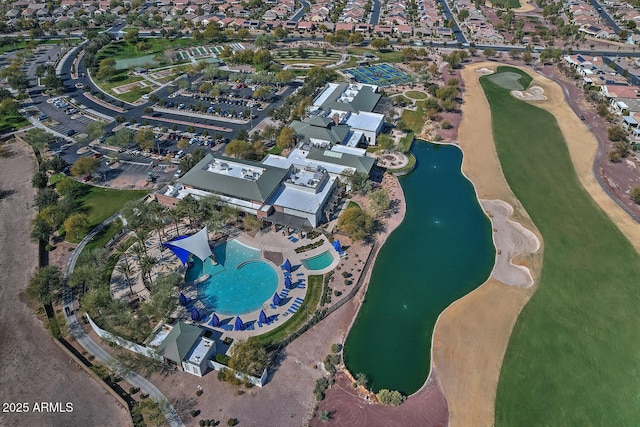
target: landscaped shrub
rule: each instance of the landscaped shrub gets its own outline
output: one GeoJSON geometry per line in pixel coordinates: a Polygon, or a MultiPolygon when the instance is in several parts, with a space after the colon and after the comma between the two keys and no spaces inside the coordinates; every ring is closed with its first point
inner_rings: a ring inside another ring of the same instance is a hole
{"type": "Polygon", "coordinates": [[[228,366],[229,362],[229,357],[223,354],[217,353],[214,358],[216,362],[223,364],[228,366]]]}
{"type": "Polygon", "coordinates": [[[395,390],[381,389],[376,395],[381,404],[387,405],[391,405],[396,406],[401,404],[405,400],[405,396],[404,396],[399,392],[395,390]]]}
{"type": "Polygon", "coordinates": [[[341,351],[342,347],[340,344],[336,343],[335,343],[331,345],[331,351],[334,353],[339,353],[341,351]]]}
{"type": "Polygon", "coordinates": [[[453,126],[449,121],[445,120],[441,123],[442,130],[443,129],[451,129],[453,126]]]}
{"type": "Polygon", "coordinates": [[[300,253],[308,251],[316,248],[322,246],[322,245],[325,241],[321,239],[317,241],[300,247],[295,248],[295,253],[300,253]]]}
{"type": "Polygon", "coordinates": [[[338,297],[342,295],[342,292],[337,290],[334,290],[334,294],[337,298],[338,297]]]}
{"type": "Polygon", "coordinates": [[[198,389],[196,392],[197,397],[198,396],[201,396],[203,394],[203,390],[202,389],[198,389]]]}
{"type": "Polygon", "coordinates": [[[227,425],[230,426],[235,426],[238,422],[239,421],[235,418],[229,418],[227,422],[227,425]]]}
{"type": "Polygon", "coordinates": [[[199,410],[193,410],[193,408],[190,412],[191,416],[194,417],[195,417],[199,414],[199,410]]]}

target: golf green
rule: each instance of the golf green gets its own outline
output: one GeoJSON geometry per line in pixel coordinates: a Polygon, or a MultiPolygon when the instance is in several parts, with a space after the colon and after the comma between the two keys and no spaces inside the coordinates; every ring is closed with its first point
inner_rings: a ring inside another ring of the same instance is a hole
{"type": "Polygon", "coordinates": [[[418,142],[412,146],[419,165],[413,173],[400,179],[405,196],[407,209],[404,221],[389,237],[377,257],[365,299],[344,346],[345,363],[352,374],[361,372],[366,374],[371,390],[394,389],[408,395],[418,390],[425,382],[430,366],[430,347],[433,330],[439,314],[453,302],[471,291],[486,280],[493,266],[495,256],[490,223],[478,202],[473,186],[461,172],[462,153],[459,147],[418,142]]]}
{"type": "MultiPolygon", "coordinates": [[[[520,315],[514,328],[504,359],[496,397],[496,426],[631,426],[640,424],[640,291],[640,257],[627,240],[581,186],[575,173],[565,141],[554,117],[540,108],[515,99],[505,90],[484,77],[480,80],[491,107],[494,140],[503,170],[509,184],[542,234],[545,248],[542,271],[537,290],[520,315]]],[[[500,67],[497,71],[522,72],[509,67],[500,67]]]]}

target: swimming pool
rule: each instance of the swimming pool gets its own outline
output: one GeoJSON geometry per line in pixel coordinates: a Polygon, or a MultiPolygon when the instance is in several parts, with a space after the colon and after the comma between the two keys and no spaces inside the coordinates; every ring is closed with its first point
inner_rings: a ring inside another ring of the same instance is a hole
{"type": "Polygon", "coordinates": [[[185,281],[192,281],[206,273],[210,276],[198,285],[198,296],[202,303],[211,310],[224,315],[239,315],[260,309],[263,303],[269,299],[277,289],[278,279],[276,271],[267,263],[260,259],[260,251],[242,244],[234,239],[214,248],[213,252],[218,263],[214,265],[210,258],[203,263],[195,257],[194,262],[188,269],[185,276],[185,281]]]}
{"type": "Polygon", "coordinates": [[[322,270],[330,266],[334,259],[333,255],[331,254],[330,249],[326,251],[313,257],[302,260],[302,264],[309,270],[322,270]]]}

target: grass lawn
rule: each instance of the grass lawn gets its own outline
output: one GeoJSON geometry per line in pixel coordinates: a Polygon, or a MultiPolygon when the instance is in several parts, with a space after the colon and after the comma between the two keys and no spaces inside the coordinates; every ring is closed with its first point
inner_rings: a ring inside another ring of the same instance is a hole
{"type": "Polygon", "coordinates": [[[519,8],[521,5],[519,1],[520,0],[497,0],[492,3],[492,4],[497,6],[498,5],[508,5],[511,9],[519,8]]]}
{"type": "Polygon", "coordinates": [[[401,119],[407,129],[415,134],[420,134],[425,123],[425,119],[424,102],[416,101],[416,110],[404,110],[402,113],[401,119]]]}
{"type": "Polygon", "coordinates": [[[96,248],[101,248],[122,230],[123,223],[119,218],[114,221],[104,228],[86,244],[83,250],[83,253],[88,253],[92,250],[96,248]]]}
{"type": "Polygon", "coordinates": [[[401,52],[397,51],[378,51],[374,49],[358,47],[348,49],[348,53],[358,55],[362,55],[368,53],[375,55],[379,59],[374,61],[370,59],[369,63],[374,64],[382,62],[397,63],[403,62],[404,60],[401,52]]]}
{"type": "MultiPolygon", "coordinates": [[[[80,199],[80,211],[85,212],[88,216],[89,224],[88,231],[101,223],[122,208],[127,201],[140,199],[149,192],[145,190],[118,190],[92,186],[83,184],[86,188],[87,192],[80,199]]],[[[70,242],[78,243],[76,240],[68,238],[70,242]]],[[[84,233],[80,238],[84,238],[84,233]]]]}
{"type": "Polygon", "coordinates": [[[420,91],[408,91],[405,93],[406,97],[417,100],[427,99],[429,95],[424,92],[420,91]]]}
{"type": "MultiPolygon", "coordinates": [[[[504,359],[496,397],[496,426],[636,426],[640,419],[640,309],[640,291],[640,257],[624,236],[584,190],[576,177],[564,139],[554,117],[542,109],[518,100],[483,76],[481,82],[491,106],[495,142],[504,173],[513,191],[529,213],[544,238],[544,261],[538,289],[520,315],[513,331],[504,359]]],[[[498,71],[520,72],[501,66],[498,71]]]]}
{"type": "Polygon", "coordinates": [[[260,342],[266,345],[276,343],[290,335],[307,323],[307,306],[309,319],[315,312],[321,297],[323,285],[323,275],[310,275],[308,278],[308,291],[303,303],[295,313],[288,318],[280,317],[280,321],[287,321],[284,324],[264,334],[257,337],[260,342]]]}
{"type": "Polygon", "coordinates": [[[7,115],[0,118],[0,133],[11,132],[17,130],[30,124],[30,122],[23,117],[23,116],[19,114],[13,115],[7,115]]]}

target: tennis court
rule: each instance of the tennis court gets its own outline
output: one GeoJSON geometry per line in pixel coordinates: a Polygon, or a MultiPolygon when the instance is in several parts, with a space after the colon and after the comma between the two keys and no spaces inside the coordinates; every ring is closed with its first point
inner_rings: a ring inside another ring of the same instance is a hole
{"type": "Polygon", "coordinates": [[[411,77],[406,73],[386,63],[385,63],[368,66],[364,66],[353,68],[346,71],[350,74],[360,83],[377,85],[380,86],[390,86],[402,84],[405,84],[411,81],[411,77]]]}

